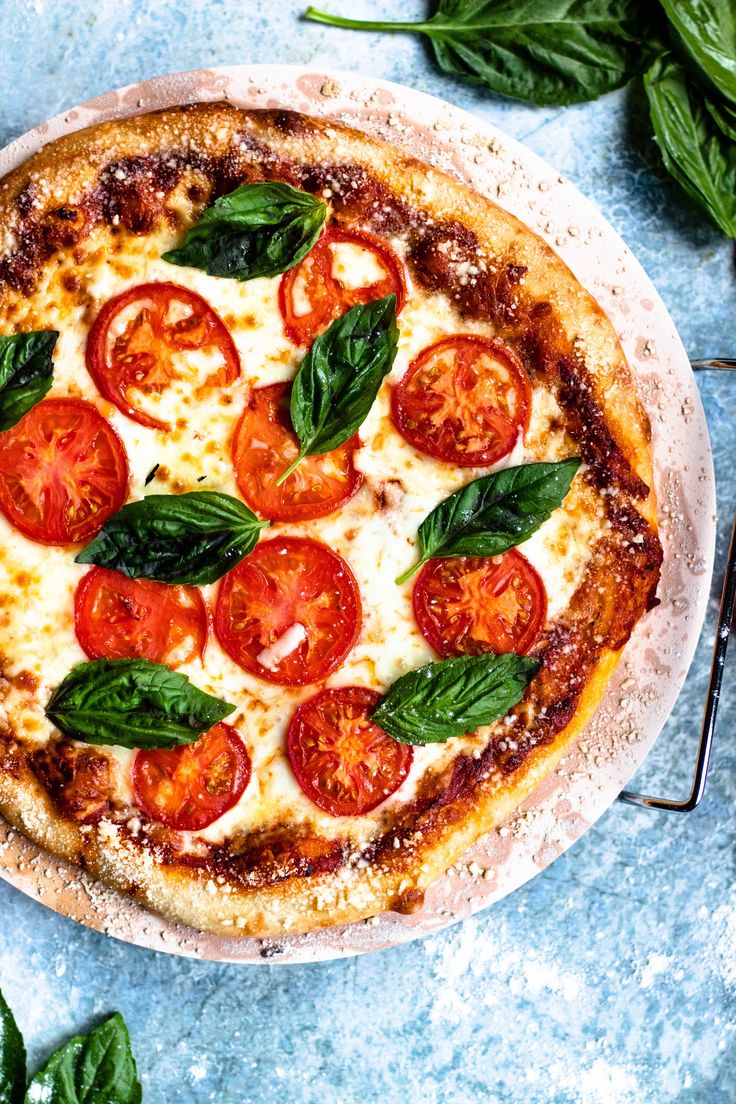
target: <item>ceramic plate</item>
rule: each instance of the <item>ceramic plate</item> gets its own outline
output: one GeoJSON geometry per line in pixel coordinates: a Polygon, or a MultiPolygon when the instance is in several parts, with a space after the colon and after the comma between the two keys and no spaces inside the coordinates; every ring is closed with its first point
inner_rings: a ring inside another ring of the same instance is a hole
{"type": "Polygon", "coordinates": [[[645,757],[671,711],[690,664],[705,613],[714,554],[715,528],[714,476],[706,423],[688,358],[661,299],[633,255],[592,204],[536,155],[494,128],[440,100],[391,83],[352,73],[287,66],[255,66],[202,70],[168,76],[109,93],[35,128],[0,153],[0,176],[61,134],[117,117],[189,102],[225,99],[239,106],[257,108],[283,107],[338,120],[396,144],[483,193],[520,218],[554,248],[609,315],[621,339],[652,423],[656,484],[665,557],[658,606],[638,625],[593,721],[559,767],[503,827],[489,835],[428,891],[423,909],[410,916],[389,913],[358,924],[269,941],[209,936],[170,924],[49,855],[6,826],[0,826],[3,878],[62,914],[121,939],[156,950],[217,961],[285,962],[325,960],[392,946],[435,931],[488,906],[544,869],[587,830],[613,801],[645,757]]]}

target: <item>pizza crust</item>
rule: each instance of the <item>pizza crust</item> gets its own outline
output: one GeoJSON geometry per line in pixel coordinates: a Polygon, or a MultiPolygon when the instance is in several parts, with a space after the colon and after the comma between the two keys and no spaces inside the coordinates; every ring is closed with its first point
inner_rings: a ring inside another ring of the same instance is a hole
{"type": "MultiPolygon", "coordinates": [[[[524,358],[533,367],[554,349],[559,395],[570,394],[570,424],[581,418],[583,454],[615,497],[610,554],[631,585],[624,611],[612,612],[619,601],[616,585],[595,606],[587,592],[572,610],[573,629],[596,617],[606,629],[596,651],[587,639],[585,681],[548,741],[529,748],[516,766],[511,758],[483,775],[469,766],[460,782],[445,777],[424,808],[416,808],[416,832],[404,824],[398,848],[390,832],[362,857],[348,856],[333,869],[275,877],[265,885],[216,864],[185,863],[140,843],[125,827],[104,819],[99,825],[78,825],[62,814],[25,763],[9,724],[0,787],[0,812],[41,846],[83,866],[97,877],[171,919],[216,934],[270,936],[347,923],[391,909],[410,911],[420,906],[424,891],[477,840],[502,822],[556,765],[594,712],[634,624],[652,602],[662,553],[657,538],[650,427],[612,323],[552,250],[517,219],[450,178],[387,145],[341,125],[284,112],[242,112],[226,104],[200,104],[100,125],[53,142],[0,182],[0,326],[19,329],[44,323],[34,312],[34,293],[52,277],[58,254],[83,248],[122,224],[123,234],[140,235],[167,219],[186,226],[210,200],[212,187],[228,191],[247,172],[288,180],[298,166],[304,177],[331,165],[345,206],[353,189],[360,215],[381,230],[381,205],[419,234],[419,242],[436,243],[440,231],[461,250],[476,251],[499,265],[524,270],[519,294],[510,283],[495,322],[510,333],[519,325],[513,314],[532,319],[534,304],[547,304],[543,334],[524,358]],[[622,550],[639,538],[637,568],[632,570],[622,550]]],[[[466,294],[453,284],[456,299],[466,294]]]]}

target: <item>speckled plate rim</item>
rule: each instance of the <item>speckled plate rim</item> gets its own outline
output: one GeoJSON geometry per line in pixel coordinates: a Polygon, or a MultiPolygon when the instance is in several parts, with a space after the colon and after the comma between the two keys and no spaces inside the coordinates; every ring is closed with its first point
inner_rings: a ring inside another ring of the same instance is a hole
{"type": "Polygon", "coordinates": [[[212,961],[285,963],[327,960],[390,947],[439,930],[493,903],[541,871],[581,836],[610,805],[642,762],[670,713],[692,660],[707,606],[715,548],[715,482],[707,426],[688,358],[661,298],[629,249],[590,201],[533,152],[489,124],[441,100],[388,81],[317,66],[254,65],[206,69],[160,77],[108,93],[41,124],[0,151],[0,177],[46,143],[66,133],[106,120],[182,103],[223,99],[245,107],[282,107],[333,118],[393,142],[489,196],[543,236],[608,313],[621,339],[652,422],[656,484],[665,557],[658,607],[639,623],[594,720],[562,763],[502,828],[490,834],[429,890],[422,910],[410,916],[389,913],[358,924],[269,940],[214,937],[172,924],[47,854],[0,821],[0,876],[27,895],[87,926],[141,947],[212,961]]]}

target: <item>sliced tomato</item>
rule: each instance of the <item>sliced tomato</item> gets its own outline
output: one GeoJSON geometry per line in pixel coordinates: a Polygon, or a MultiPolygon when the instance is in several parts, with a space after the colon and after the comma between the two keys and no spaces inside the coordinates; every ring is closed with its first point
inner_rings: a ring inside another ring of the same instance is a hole
{"type": "Polygon", "coordinates": [[[324,678],[339,667],[356,642],[361,627],[362,613],[358,584],[346,562],[326,546],[308,538],[285,537],[260,542],[253,552],[221,581],[215,615],[215,630],[222,647],[241,667],[262,679],[282,685],[305,685],[324,678]]]}
{"type": "Polygon", "coordinates": [[[89,333],[86,350],[87,367],[100,393],[131,419],[149,428],[168,429],[168,424],[141,408],[141,398],[163,392],[174,381],[197,373],[191,362],[206,358],[212,369],[194,392],[197,397],[206,389],[226,385],[238,378],[240,370],[238,354],[232,338],[221,318],[200,295],[178,285],[166,283],[149,283],[134,287],[107,302],[100,312],[89,333]]]}
{"type": "Polygon", "coordinates": [[[235,432],[232,449],[234,465],[239,488],[248,505],[263,517],[276,521],[304,521],[327,515],[344,505],[362,485],[363,476],[354,466],[353,457],[361,443],[357,434],[337,449],[320,456],[306,456],[284,484],[276,487],[276,480],[298,455],[300,443],[292,428],[289,412],[291,384],[279,383],[254,390],[235,432]]]}
{"type": "Polygon", "coordinates": [[[131,579],[118,572],[94,566],[80,581],[75,596],[75,630],[80,646],[90,658],[140,658],[174,667],[202,657],[208,634],[207,610],[201,592],[194,586],[173,586],[147,579],[131,579]]]}
{"type": "Polygon", "coordinates": [[[513,450],[519,434],[527,429],[531,407],[531,387],[522,364],[511,350],[501,342],[476,335],[453,335],[423,350],[415,359],[392,393],[392,418],[399,432],[417,449],[441,460],[463,466],[485,466],[493,464],[513,450]]]}
{"type": "Polygon", "coordinates": [[[392,249],[381,239],[367,232],[331,226],[322,236],[302,262],[284,274],[279,287],[279,302],[287,337],[296,345],[307,346],[337,318],[355,305],[380,299],[392,293],[396,295],[396,313],[400,313],[406,298],[406,286],[402,264],[392,249]],[[341,247],[350,247],[358,253],[352,266],[355,271],[368,262],[373,270],[368,278],[351,279],[351,258],[347,249],[341,251],[341,247]],[[348,254],[342,259],[340,253],[348,254]]]}
{"type": "Polygon", "coordinates": [[[395,792],[407,777],[413,760],[413,748],[396,741],[370,718],[382,695],[365,687],[349,686],[325,690],[303,703],[295,713],[288,730],[287,750],[292,769],[301,788],[318,807],[333,816],[356,816],[370,812],[395,792]]]}
{"type": "Polygon", "coordinates": [[[0,434],[0,508],[12,525],[35,542],[57,545],[81,542],[93,536],[110,516],[124,504],[128,488],[128,463],[124,447],[117,434],[93,404],[79,399],[61,398],[45,400],[37,404],[12,428],[0,434]]]}
{"type": "Polygon", "coordinates": [[[198,831],[207,827],[235,805],[248,785],[251,773],[251,759],[236,729],[226,723],[219,723],[194,743],[170,749],[159,749],[137,752],[132,765],[132,784],[135,803],[149,818],[177,831],[198,831]]]}
{"type": "Polygon", "coordinates": [[[459,557],[431,560],[425,565],[417,578],[413,594],[414,612],[421,631],[432,648],[443,657],[488,652],[526,654],[536,642],[546,617],[547,603],[544,585],[539,575],[522,554],[514,549],[498,557],[459,557]]]}

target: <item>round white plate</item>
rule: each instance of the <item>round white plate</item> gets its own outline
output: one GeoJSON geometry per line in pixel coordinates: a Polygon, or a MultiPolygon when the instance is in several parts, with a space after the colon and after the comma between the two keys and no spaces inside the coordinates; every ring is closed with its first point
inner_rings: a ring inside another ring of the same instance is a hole
{"type": "Polygon", "coordinates": [[[645,757],[671,710],[693,657],[708,598],[715,539],[715,493],[712,460],[703,411],[685,350],[661,299],[633,255],[593,205],[535,154],[494,128],[440,100],[391,83],[353,73],[289,66],[248,66],[195,71],[163,77],[106,94],[34,129],[0,152],[0,176],[58,136],[109,119],[189,102],[227,99],[235,105],[254,108],[281,107],[335,119],[392,142],[482,192],[521,219],[554,248],[609,315],[621,339],[652,423],[656,488],[665,557],[659,595],[662,603],[639,623],[594,720],[565,760],[504,827],[488,836],[429,890],[422,910],[410,916],[388,913],[363,923],[269,941],[215,937],[173,925],[82,875],[77,868],[53,858],[5,826],[0,827],[3,877],[24,892],[65,915],[118,938],[156,950],[219,961],[286,962],[324,960],[392,946],[439,929],[492,903],[541,871],[575,841],[606,810],[645,757]]]}

